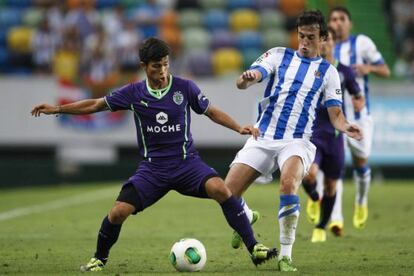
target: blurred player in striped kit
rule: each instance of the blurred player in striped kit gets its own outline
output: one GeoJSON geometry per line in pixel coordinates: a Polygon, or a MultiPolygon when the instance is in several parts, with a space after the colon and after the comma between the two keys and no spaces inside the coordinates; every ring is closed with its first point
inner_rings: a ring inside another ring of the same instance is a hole
{"type": "MultiPolygon", "coordinates": [[[[350,33],[352,26],[351,15],[348,9],[342,6],[338,6],[331,9],[329,15],[329,26],[333,28],[336,34],[336,45],[334,51],[334,55],[335,59],[344,64],[353,68],[356,74],[357,81],[364,94],[366,106],[360,111],[353,110],[352,97],[348,94],[344,94],[344,111],[348,120],[360,126],[363,130],[364,134],[364,138],[360,141],[347,137],[347,143],[351,151],[353,164],[354,178],[356,186],[355,208],[353,218],[353,224],[355,228],[360,229],[364,228],[368,217],[368,195],[371,179],[371,172],[368,161],[371,151],[373,132],[373,121],[370,112],[368,88],[368,75],[371,73],[384,78],[389,77],[390,71],[381,54],[371,39],[363,34],[351,35],[350,33]]],[[[343,228],[342,201],[342,181],[338,182],[336,201],[331,218],[331,223],[329,227],[335,235],[341,235],[343,228]]]]}

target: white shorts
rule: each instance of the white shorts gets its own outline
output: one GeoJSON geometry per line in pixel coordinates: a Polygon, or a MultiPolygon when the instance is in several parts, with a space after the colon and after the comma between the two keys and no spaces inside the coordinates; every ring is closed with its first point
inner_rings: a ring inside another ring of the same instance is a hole
{"type": "Polygon", "coordinates": [[[230,166],[236,163],[243,163],[253,168],[262,174],[262,179],[272,180],[272,175],[277,169],[281,169],[286,160],[293,156],[299,156],[301,159],[304,167],[303,176],[308,172],[309,168],[313,161],[315,156],[316,148],[309,140],[303,139],[279,140],[266,140],[259,138],[256,140],[249,138],[242,149],[237,154],[230,166]]]}
{"type": "Polygon", "coordinates": [[[347,137],[347,143],[350,149],[352,154],[360,158],[367,158],[370,156],[372,147],[374,126],[372,116],[365,116],[352,122],[360,126],[363,132],[363,139],[359,141],[353,138],[347,137]]]}

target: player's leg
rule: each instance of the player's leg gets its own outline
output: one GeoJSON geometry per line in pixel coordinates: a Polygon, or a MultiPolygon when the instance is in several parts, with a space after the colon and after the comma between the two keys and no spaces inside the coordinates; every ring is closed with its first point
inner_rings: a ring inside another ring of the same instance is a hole
{"type": "Polygon", "coordinates": [[[136,174],[131,177],[127,183],[123,185],[116,202],[108,214],[103,220],[98,234],[97,247],[94,257],[85,265],[81,265],[81,271],[97,271],[102,270],[108,259],[110,249],[117,241],[121,230],[122,224],[130,214],[135,214],[142,211],[156,202],[166,194],[169,190],[168,183],[162,182],[156,177],[157,169],[155,168],[163,166],[157,166],[147,161],[142,161],[136,174]]]}
{"type": "Polygon", "coordinates": [[[354,171],[354,179],[356,187],[355,206],[353,221],[354,227],[360,229],[364,228],[368,217],[368,196],[371,180],[371,170],[368,164],[368,158],[371,152],[373,128],[373,122],[371,117],[367,116],[358,121],[357,122],[364,131],[364,138],[359,141],[353,139],[349,139],[348,143],[350,147],[352,155],[354,171]]]}
{"type": "Polygon", "coordinates": [[[308,173],[301,182],[308,196],[307,205],[306,209],[307,219],[313,224],[318,223],[320,215],[320,206],[319,195],[316,188],[317,184],[316,182],[317,176],[319,169],[319,164],[314,162],[311,166],[308,173]]]}
{"type": "Polygon", "coordinates": [[[330,219],[333,208],[335,202],[336,192],[336,185],[337,179],[333,179],[328,177],[324,177],[324,189],[323,196],[321,202],[321,212],[319,222],[314,229],[311,241],[314,242],[322,242],[326,241],[326,233],[325,229],[330,219]]]}
{"type": "Polygon", "coordinates": [[[335,201],[331,215],[331,222],[328,227],[335,236],[339,237],[343,235],[344,224],[344,220],[342,210],[343,202],[342,204],[343,196],[343,179],[338,179],[336,183],[336,192],[335,201]]]}
{"type": "MultiPolygon", "coordinates": [[[[268,144],[261,141],[260,140],[248,139],[244,147],[237,154],[230,167],[230,169],[226,177],[225,182],[226,186],[229,187],[233,195],[241,199],[242,205],[251,224],[255,222],[259,219],[260,215],[257,211],[252,211],[241,197],[245,190],[261,175],[269,180],[277,165],[274,156],[274,150],[268,147],[268,144]]],[[[235,230],[234,230],[231,241],[231,246],[234,248],[238,248],[242,245],[241,238],[235,230]]]]}
{"type": "Polygon", "coordinates": [[[197,156],[193,156],[188,158],[177,171],[175,179],[174,188],[181,194],[203,198],[211,198],[217,201],[220,205],[224,215],[228,223],[233,229],[239,233],[251,255],[253,261],[256,265],[277,255],[277,250],[265,247],[257,242],[254,236],[252,229],[245,213],[239,199],[233,196],[229,188],[224,183],[224,182],[212,168],[206,164],[197,156]]]}
{"type": "Polygon", "coordinates": [[[110,249],[117,241],[121,230],[122,224],[127,218],[130,215],[136,211],[135,205],[136,205],[138,201],[135,189],[131,183],[123,186],[116,202],[102,222],[98,234],[96,251],[93,258],[85,265],[81,265],[81,271],[98,271],[102,270],[108,259],[110,249]]]}
{"type": "Polygon", "coordinates": [[[353,224],[355,228],[361,229],[365,227],[365,224],[368,217],[368,194],[370,186],[371,180],[371,171],[366,158],[361,158],[353,155],[354,173],[354,179],[356,186],[355,204],[355,208],[353,218],[353,224]]]}
{"type": "Polygon", "coordinates": [[[269,249],[258,243],[255,238],[249,221],[239,200],[232,195],[228,187],[224,185],[224,183],[222,179],[218,177],[208,179],[205,185],[208,196],[216,200],[220,205],[224,215],[228,223],[238,234],[242,239],[252,257],[253,262],[257,265],[268,259],[275,257],[277,253],[276,249],[269,249]]]}
{"type": "Polygon", "coordinates": [[[280,206],[278,216],[280,232],[280,243],[281,245],[278,264],[280,271],[294,271],[298,270],[292,265],[292,250],[295,239],[296,230],[300,212],[300,204],[297,192],[298,188],[301,183],[304,176],[310,167],[314,159],[316,148],[311,142],[304,140],[293,141],[286,142],[286,143],[282,150],[279,151],[278,158],[278,164],[281,169],[280,184],[280,206]]]}

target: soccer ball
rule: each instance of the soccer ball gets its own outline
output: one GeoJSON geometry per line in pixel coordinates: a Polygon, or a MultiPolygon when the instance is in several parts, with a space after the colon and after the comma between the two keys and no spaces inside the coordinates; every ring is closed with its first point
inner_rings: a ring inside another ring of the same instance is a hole
{"type": "Polygon", "coordinates": [[[185,238],[187,239],[182,239],[173,245],[170,252],[169,259],[171,263],[178,271],[183,272],[187,272],[200,271],[204,266],[206,262],[207,258],[206,251],[204,246],[201,242],[196,239],[190,238],[185,238]]]}

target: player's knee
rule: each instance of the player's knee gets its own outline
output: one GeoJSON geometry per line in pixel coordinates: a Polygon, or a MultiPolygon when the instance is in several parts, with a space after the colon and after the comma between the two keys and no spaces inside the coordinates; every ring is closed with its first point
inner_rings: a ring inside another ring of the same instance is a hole
{"type": "Polygon", "coordinates": [[[227,199],[232,195],[230,190],[226,185],[225,187],[224,182],[222,179],[218,178],[213,178],[215,179],[210,179],[206,184],[206,191],[209,197],[214,199],[219,202],[223,202],[227,199]]]}
{"type": "Polygon", "coordinates": [[[109,213],[108,217],[110,222],[116,224],[120,224],[124,222],[127,218],[133,211],[131,208],[124,203],[122,202],[118,202],[111,210],[109,213]]]}
{"type": "Polygon", "coordinates": [[[326,178],[324,188],[324,194],[331,197],[335,195],[336,191],[336,184],[337,180],[333,179],[330,179],[326,178]]]}
{"type": "Polygon", "coordinates": [[[298,184],[298,180],[293,176],[286,176],[281,178],[281,185],[280,190],[281,194],[296,194],[296,192],[298,184]]]}

